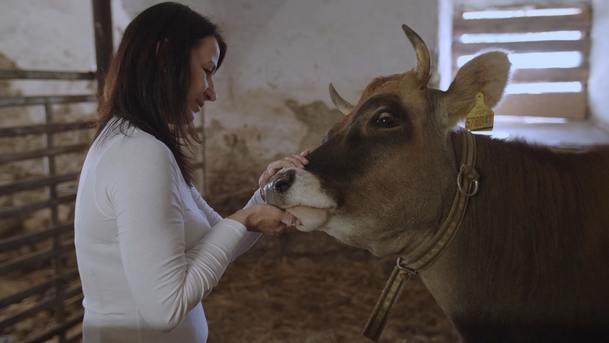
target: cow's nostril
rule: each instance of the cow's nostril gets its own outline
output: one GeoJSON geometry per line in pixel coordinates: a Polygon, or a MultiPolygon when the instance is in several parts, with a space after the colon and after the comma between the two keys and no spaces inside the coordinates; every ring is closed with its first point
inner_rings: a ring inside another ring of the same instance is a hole
{"type": "Polygon", "coordinates": [[[288,181],[286,180],[280,179],[275,182],[274,189],[278,192],[282,193],[288,190],[290,185],[288,181]]]}
{"type": "Polygon", "coordinates": [[[272,186],[274,190],[275,191],[279,193],[284,193],[290,188],[294,181],[295,175],[295,174],[294,170],[289,170],[287,171],[282,173],[278,175],[276,179],[273,181],[273,185],[272,186]]]}

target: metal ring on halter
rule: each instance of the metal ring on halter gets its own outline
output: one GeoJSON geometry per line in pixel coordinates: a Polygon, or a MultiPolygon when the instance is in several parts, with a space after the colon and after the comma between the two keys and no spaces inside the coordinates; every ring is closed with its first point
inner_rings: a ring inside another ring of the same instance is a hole
{"type": "Polygon", "coordinates": [[[417,273],[417,271],[403,264],[403,260],[402,257],[398,257],[396,261],[396,267],[400,270],[409,274],[410,275],[416,275],[417,273]]]}
{"type": "Polygon", "coordinates": [[[478,191],[479,187],[478,176],[476,171],[472,169],[475,176],[473,177],[471,181],[473,185],[473,189],[469,190],[464,189],[463,182],[463,178],[465,173],[466,167],[465,165],[462,165],[458,174],[457,179],[457,184],[459,192],[466,196],[470,197],[476,195],[478,191]]]}

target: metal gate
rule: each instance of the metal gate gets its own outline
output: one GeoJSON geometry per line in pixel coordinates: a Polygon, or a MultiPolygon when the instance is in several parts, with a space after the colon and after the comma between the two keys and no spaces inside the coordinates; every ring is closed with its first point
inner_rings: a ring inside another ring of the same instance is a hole
{"type": "MultiPolygon", "coordinates": [[[[54,106],[61,104],[70,104],[96,101],[96,94],[68,95],[9,97],[0,98],[0,108],[23,106],[40,106],[44,108],[44,123],[40,124],[0,128],[0,139],[16,139],[27,136],[40,136],[46,143],[44,148],[31,151],[0,154],[0,165],[6,165],[17,162],[43,159],[47,175],[24,179],[0,185],[0,197],[10,197],[18,193],[46,188],[48,196],[43,200],[38,199],[17,205],[0,208],[0,218],[5,224],[12,219],[14,223],[22,223],[44,210],[50,211],[50,225],[25,234],[17,231],[13,236],[0,240],[0,274],[9,279],[19,279],[37,272],[41,274],[41,282],[29,285],[11,294],[5,294],[0,300],[0,335],[8,342],[17,339],[29,342],[41,342],[57,336],[60,342],[71,342],[80,340],[80,329],[71,330],[81,322],[82,316],[81,302],[82,296],[74,259],[73,232],[73,221],[62,221],[59,217],[59,206],[73,206],[75,195],[75,183],[79,173],[64,173],[56,161],[61,155],[85,152],[88,145],[84,143],[57,146],[55,136],[61,133],[90,129],[95,125],[92,121],[57,123],[54,119],[54,106]],[[14,336],[17,326],[27,320],[46,322],[45,329],[26,336],[14,336]],[[60,184],[71,186],[59,189],[60,184]]],[[[0,71],[0,80],[30,79],[49,80],[95,80],[95,73],[89,72],[20,71],[0,71]]]]}
{"type": "MultiPolygon", "coordinates": [[[[82,296],[75,260],[73,237],[73,216],[61,219],[60,210],[73,211],[78,171],[66,172],[60,161],[70,154],[84,155],[89,143],[85,139],[75,144],[60,144],[56,138],[60,135],[91,130],[95,124],[93,119],[57,122],[56,110],[59,105],[97,102],[96,94],[67,95],[61,94],[38,96],[0,96],[0,109],[26,107],[38,107],[43,109],[44,119],[42,123],[0,127],[0,139],[18,142],[27,138],[42,141],[42,146],[32,150],[3,152],[0,156],[0,168],[9,169],[16,164],[30,162],[34,165],[44,165],[44,172],[32,177],[17,177],[9,182],[0,181],[0,199],[9,205],[0,207],[0,226],[16,225],[16,229],[7,237],[0,239],[0,276],[5,280],[0,295],[0,343],[17,341],[30,342],[56,341],[61,342],[73,342],[81,340],[82,296]],[[25,231],[21,224],[42,213],[46,216],[44,226],[25,231]],[[38,192],[45,195],[14,203],[6,201],[28,192],[38,192]]],[[[112,32],[110,0],[92,0],[96,52],[98,71],[92,72],[42,71],[38,70],[0,70],[0,82],[14,80],[93,81],[97,79],[99,90],[112,54],[112,32]]]]}
{"type": "MultiPolygon", "coordinates": [[[[84,158],[95,124],[95,119],[57,120],[59,106],[97,102],[97,94],[81,94],[77,95],[56,94],[37,96],[0,96],[0,116],[2,109],[27,107],[42,108],[44,119],[42,123],[0,127],[0,140],[18,140],[27,137],[36,137],[43,142],[42,146],[24,151],[0,152],[0,171],[14,164],[38,160],[44,167],[44,172],[32,177],[21,177],[7,182],[0,179],[0,205],[7,199],[28,192],[45,192],[45,197],[0,207],[0,229],[5,225],[16,224],[17,228],[10,236],[0,238],[0,343],[17,342],[75,342],[81,340],[82,302],[83,297],[75,261],[73,215],[66,216],[66,207],[73,214],[74,202],[76,195],[78,171],[67,172],[61,160],[72,153],[84,158]],[[42,211],[46,211],[48,225],[43,225],[27,232],[21,231],[19,225],[42,211]],[[79,132],[88,134],[88,139],[70,144],[61,144],[57,137],[64,134],[74,134],[79,132]],[[2,286],[2,279],[18,283],[17,287],[2,286]],[[41,277],[30,278],[33,274],[41,277]]],[[[0,83],[12,80],[45,80],[70,82],[97,81],[98,94],[103,87],[103,78],[108,68],[113,49],[110,0],[92,0],[97,68],[96,72],[79,72],[28,70],[0,70],[0,83]]],[[[203,144],[193,165],[198,180],[202,182],[204,175],[205,148],[203,144]]],[[[203,127],[199,126],[196,131],[205,139],[203,127]]],[[[200,121],[204,123],[203,112],[200,121]]]]}

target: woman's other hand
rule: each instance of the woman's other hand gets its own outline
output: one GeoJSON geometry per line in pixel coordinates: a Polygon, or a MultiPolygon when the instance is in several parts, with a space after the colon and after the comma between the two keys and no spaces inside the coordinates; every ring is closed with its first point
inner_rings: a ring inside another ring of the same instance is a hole
{"type": "Polygon", "coordinates": [[[247,230],[275,236],[279,236],[287,229],[293,227],[298,224],[298,220],[294,216],[287,212],[278,208],[264,204],[259,205],[254,205],[236,212],[228,218],[238,221],[246,226],[247,230]]]}
{"type": "Polygon", "coordinates": [[[259,185],[263,199],[264,199],[264,185],[266,185],[271,178],[275,174],[282,169],[287,168],[299,168],[304,169],[306,165],[310,161],[305,157],[309,154],[309,150],[305,150],[299,154],[294,154],[286,157],[280,160],[277,160],[270,163],[262,174],[259,179],[259,185]]]}

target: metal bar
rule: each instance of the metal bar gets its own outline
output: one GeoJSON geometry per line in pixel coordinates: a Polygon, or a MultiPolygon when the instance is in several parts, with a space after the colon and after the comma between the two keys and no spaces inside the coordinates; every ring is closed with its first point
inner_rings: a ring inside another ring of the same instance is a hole
{"type": "Polygon", "coordinates": [[[84,151],[89,147],[89,144],[77,144],[75,145],[63,146],[59,146],[51,148],[35,150],[31,151],[0,155],[0,164],[19,161],[40,158],[50,156],[54,156],[84,151]]]}
{"type": "Polygon", "coordinates": [[[25,79],[48,80],[95,80],[95,72],[77,72],[57,71],[35,70],[14,70],[0,69],[0,79],[6,80],[17,79],[25,79]]]}
{"type": "Polygon", "coordinates": [[[7,273],[19,268],[23,267],[27,267],[52,257],[53,250],[49,249],[41,252],[38,252],[26,255],[16,259],[11,260],[8,262],[0,264],[0,273],[7,273]]]}
{"type": "MultiPolygon", "coordinates": [[[[65,316],[64,309],[64,294],[62,278],[59,277],[63,270],[61,254],[61,232],[55,231],[52,242],[53,259],[52,263],[55,279],[53,283],[54,291],[54,315],[55,321],[59,323],[63,322],[65,316]]],[[[45,111],[45,125],[53,124],[53,110],[51,104],[47,103],[44,105],[45,111]]],[[[54,226],[58,225],[59,219],[57,202],[50,206],[51,212],[51,224],[54,226]]],[[[55,156],[48,156],[48,174],[51,178],[56,176],[56,169],[55,156]]],[[[51,200],[56,200],[58,195],[57,192],[57,183],[53,183],[49,185],[50,197],[51,200]]],[[[46,147],[51,150],[54,146],[54,135],[50,132],[46,134],[46,147]]],[[[59,338],[61,343],[65,343],[65,333],[61,332],[59,338]]]]}
{"type": "MultiPolygon", "coordinates": [[[[54,251],[53,249],[48,249],[43,251],[29,254],[2,264],[0,264],[0,274],[8,273],[20,268],[25,268],[43,261],[48,261],[49,257],[53,257],[54,251]]],[[[71,240],[62,245],[61,245],[58,251],[60,255],[70,251],[74,251],[73,241],[71,240]]]]}
{"type": "Polygon", "coordinates": [[[73,288],[69,290],[64,293],[65,297],[65,299],[68,299],[76,295],[81,295],[82,297],[82,288],[79,284],[78,286],[73,288]]]}
{"type": "Polygon", "coordinates": [[[75,336],[69,337],[66,341],[66,343],[79,342],[82,340],[82,329],[81,331],[74,335],[75,336]]]}
{"type": "Polygon", "coordinates": [[[31,125],[15,127],[4,128],[0,128],[0,137],[12,137],[26,135],[41,134],[45,134],[51,132],[56,133],[76,130],[93,129],[96,125],[96,121],[81,121],[83,122],[65,123],[55,123],[47,125],[42,124],[36,125],[31,125]]]}
{"type": "Polygon", "coordinates": [[[66,302],[66,307],[69,307],[76,304],[82,303],[82,301],[84,298],[84,296],[82,295],[79,296],[71,300],[66,302]]]}
{"type": "Polygon", "coordinates": [[[49,200],[26,205],[25,206],[4,208],[0,208],[0,219],[18,216],[22,218],[31,213],[39,210],[47,208],[51,206],[56,203],[60,204],[74,201],[76,194],[70,194],[63,196],[59,197],[55,200],[49,200]]]}
{"type": "Polygon", "coordinates": [[[112,18],[111,7],[110,0],[92,0],[95,44],[96,54],[97,69],[98,95],[102,94],[105,78],[109,68],[113,53],[112,18]]]}
{"type": "Polygon", "coordinates": [[[21,106],[43,105],[47,103],[52,104],[83,103],[81,102],[96,102],[97,98],[95,95],[84,94],[80,95],[51,95],[29,96],[0,97],[0,107],[21,106]]]}
{"type": "Polygon", "coordinates": [[[0,187],[0,195],[6,195],[12,193],[29,190],[50,186],[53,186],[59,183],[76,180],[80,174],[77,172],[74,173],[67,174],[61,175],[56,175],[29,180],[20,181],[5,185],[0,187]]]}
{"type": "Polygon", "coordinates": [[[24,320],[24,319],[36,314],[44,310],[50,309],[54,304],[54,299],[49,299],[38,304],[6,319],[0,321],[0,330],[6,328],[24,320]]]}
{"type": "MultiPolygon", "coordinates": [[[[18,292],[0,299],[0,308],[2,308],[19,302],[26,298],[31,296],[42,292],[48,290],[52,286],[56,279],[54,278],[24,290],[18,292]]],[[[78,270],[75,268],[58,277],[66,281],[72,280],[75,276],[78,277],[78,270]]]]}
{"type": "Polygon", "coordinates": [[[64,323],[57,324],[44,332],[33,337],[28,339],[25,343],[35,343],[46,342],[50,338],[58,334],[59,332],[63,332],[72,327],[80,323],[82,320],[84,313],[80,311],[66,319],[64,323]]]}
{"type": "Polygon", "coordinates": [[[0,253],[10,249],[15,249],[19,248],[24,245],[29,244],[33,244],[42,241],[51,237],[55,234],[56,231],[62,232],[71,231],[73,228],[73,223],[69,223],[67,224],[59,225],[42,231],[18,236],[14,236],[6,239],[0,240],[0,253]]]}

